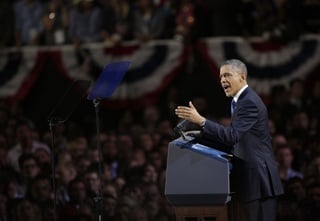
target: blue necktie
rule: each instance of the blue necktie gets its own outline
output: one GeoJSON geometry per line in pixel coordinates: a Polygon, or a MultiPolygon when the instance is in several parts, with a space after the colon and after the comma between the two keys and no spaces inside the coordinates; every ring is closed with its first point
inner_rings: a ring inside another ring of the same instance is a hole
{"type": "Polygon", "coordinates": [[[236,103],[233,99],[231,103],[231,116],[232,116],[235,109],[236,103]]]}

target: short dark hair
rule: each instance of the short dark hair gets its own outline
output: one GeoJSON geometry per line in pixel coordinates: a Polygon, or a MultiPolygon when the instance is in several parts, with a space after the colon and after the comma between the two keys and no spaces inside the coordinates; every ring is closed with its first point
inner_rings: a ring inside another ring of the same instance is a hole
{"type": "Polygon", "coordinates": [[[294,84],[299,83],[303,84],[303,80],[299,78],[295,78],[291,80],[290,80],[289,84],[290,88],[292,88],[294,84]]]}
{"type": "Polygon", "coordinates": [[[223,66],[228,65],[232,66],[232,68],[236,69],[238,71],[243,74],[247,75],[247,68],[245,64],[245,63],[240,60],[236,59],[229,59],[231,60],[227,60],[221,65],[223,66]]]}
{"type": "Polygon", "coordinates": [[[33,154],[29,153],[25,153],[21,155],[18,160],[20,170],[21,169],[22,169],[23,164],[28,160],[33,159],[36,163],[38,166],[39,164],[38,160],[33,154]]]}

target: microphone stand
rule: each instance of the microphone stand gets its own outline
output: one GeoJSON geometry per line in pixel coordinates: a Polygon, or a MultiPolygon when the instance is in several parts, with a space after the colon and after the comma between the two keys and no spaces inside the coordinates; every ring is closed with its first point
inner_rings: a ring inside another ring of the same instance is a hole
{"type": "Polygon", "coordinates": [[[97,138],[96,136],[97,148],[99,153],[98,170],[98,174],[100,181],[100,186],[98,195],[93,198],[95,204],[96,214],[96,221],[103,221],[103,191],[102,187],[103,187],[102,167],[102,159],[103,157],[102,150],[99,137],[100,133],[100,126],[99,111],[99,107],[100,103],[99,99],[93,99],[94,109],[95,107],[96,124],[96,128],[97,138]]]}
{"type": "Polygon", "coordinates": [[[79,96],[77,100],[74,100],[72,96],[73,94],[73,90],[79,91],[80,89],[84,90],[88,89],[90,85],[90,81],[86,80],[75,80],[69,88],[64,94],[48,117],[49,127],[51,134],[52,139],[51,150],[51,159],[52,181],[52,187],[54,195],[53,208],[53,218],[52,216],[53,221],[57,221],[57,195],[55,175],[56,174],[55,157],[56,152],[55,148],[55,133],[54,128],[57,124],[61,124],[65,122],[71,114],[75,108],[77,104],[79,104],[81,100],[85,93],[81,93],[81,97],[79,96]],[[71,107],[67,106],[70,110],[66,112],[66,105],[69,105],[71,102],[71,107]]]}
{"type": "Polygon", "coordinates": [[[56,214],[57,208],[56,210],[57,200],[56,186],[55,175],[55,139],[54,126],[56,125],[55,122],[56,121],[52,118],[50,119],[49,120],[49,129],[50,127],[52,145],[51,150],[51,163],[52,181],[52,186],[54,195],[53,208],[53,221],[56,221],[56,214]]]}
{"type": "Polygon", "coordinates": [[[98,194],[94,198],[96,209],[97,214],[96,221],[103,221],[103,188],[102,165],[102,157],[103,159],[102,153],[99,136],[100,135],[99,114],[99,103],[100,105],[99,99],[103,98],[110,97],[115,88],[120,82],[123,76],[127,70],[131,62],[117,62],[115,63],[109,64],[104,67],[102,73],[97,80],[93,88],[89,94],[87,98],[89,100],[93,99],[93,103],[95,108],[96,117],[97,137],[97,148],[99,152],[98,173],[100,181],[100,189],[98,194]]]}

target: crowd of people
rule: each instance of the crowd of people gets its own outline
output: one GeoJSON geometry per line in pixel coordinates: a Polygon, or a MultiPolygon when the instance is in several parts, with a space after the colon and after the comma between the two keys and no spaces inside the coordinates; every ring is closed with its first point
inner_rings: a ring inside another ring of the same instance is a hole
{"type": "MultiPolygon", "coordinates": [[[[102,129],[97,138],[96,132],[83,122],[70,121],[55,125],[53,131],[37,129],[31,119],[27,119],[21,108],[2,105],[0,113],[0,180],[0,217],[4,220],[20,221],[37,220],[72,220],[95,220],[100,203],[99,196],[103,196],[103,213],[106,220],[140,220],[168,221],[175,220],[174,208],[164,195],[167,153],[168,143],[177,137],[173,129],[178,121],[174,115],[174,109],[181,101],[175,92],[175,96],[168,96],[162,104],[147,107],[139,115],[129,110],[123,112],[114,125],[109,125],[108,129],[102,129]],[[97,146],[98,138],[102,148],[102,161],[97,146]],[[54,162],[54,177],[52,169],[52,162],[54,162]]],[[[268,105],[272,142],[285,193],[280,197],[278,205],[278,220],[303,221],[319,220],[320,198],[320,126],[319,122],[320,82],[315,82],[307,98],[303,80],[296,79],[291,82],[289,90],[280,85],[273,88],[271,99],[268,105]]],[[[208,101],[203,97],[195,97],[192,102],[208,119],[212,118],[213,111],[208,109],[208,101]]],[[[225,125],[230,124],[230,117],[221,117],[214,119],[225,125]]]]}
{"type": "MultiPolygon", "coordinates": [[[[168,221],[175,220],[174,208],[164,196],[166,163],[168,143],[177,137],[173,130],[178,120],[174,115],[174,109],[182,102],[178,92],[173,86],[168,97],[154,106],[147,107],[138,114],[126,109],[113,125],[109,125],[97,135],[88,122],[69,121],[54,126],[53,131],[39,129],[19,106],[9,106],[1,100],[0,114],[0,220],[13,221],[84,220],[93,221],[99,213],[100,202],[103,201],[102,213],[105,220],[112,221],[168,221]],[[97,146],[97,138],[102,148],[102,157],[97,146]]],[[[1,46],[52,45],[73,44],[77,46],[83,43],[108,42],[115,44],[134,39],[144,41],[155,39],[175,38],[187,41],[206,36],[261,36],[271,39],[290,40],[306,32],[319,33],[319,23],[317,10],[320,4],[316,0],[294,1],[241,1],[227,0],[221,1],[161,0],[157,1],[147,0],[77,0],[73,1],[53,0],[23,0],[19,1],[3,0],[0,4],[0,21],[3,32],[0,41],[1,46]]],[[[280,197],[278,205],[278,220],[302,221],[319,220],[320,198],[320,81],[315,81],[309,89],[303,80],[296,79],[291,82],[289,89],[281,85],[272,88],[270,99],[267,104],[269,113],[272,142],[285,193],[280,197]]],[[[226,126],[230,123],[230,117],[214,117],[214,111],[209,108],[208,101],[205,96],[192,98],[197,109],[209,119],[213,118],[226,126]]]]}
{"type": "Polygon", "coordinates": [[[117,44],[127,40],[137,40],[142,42],[155,39],[177,39],[189,42],[201,37],[216,36],[259,36],[273,40],[293,40],[305,33],[319,33],[320,27],[319,9],[320,5],[317,0],[264,0],[260,1],[252,0],[219,0],[215,1],[205,0],[106,0],[5,0],[0,2],[0,19],[3,32],[0,39],[1,46],[48,45],[78,44],[97,42],[106,42],[117,44]]]}
{"type": "Polygon", "coordinates": [[[278,164],[279,173],[284,185],[285,193],[280,199],[279,204],[279,220],[320,220],[319,212],[320,200],[320,166],[319,113],[320,84],[319,81],[315,81],[311,88],[307,91],[303,81],[300,79],[295,79],[290,82],[290,87],[288,91],[282,86],[274,86],[271,97],[272,102],[268,106],[270,118],[270,127],[273,131],[272,136],[273,147],[278,164]]]}

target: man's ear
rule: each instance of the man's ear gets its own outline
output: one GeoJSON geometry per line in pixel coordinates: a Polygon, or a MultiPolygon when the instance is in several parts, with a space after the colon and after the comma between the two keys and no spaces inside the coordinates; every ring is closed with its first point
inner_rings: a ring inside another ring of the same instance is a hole
{"type": "Polygon", "coordinates": [[[246,80],[246,76],[243,72],[240,76],[240,82],[241,82],[246,80]]]}

